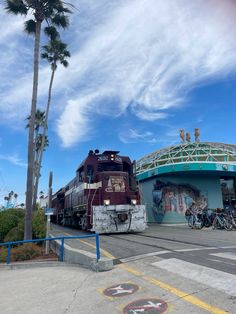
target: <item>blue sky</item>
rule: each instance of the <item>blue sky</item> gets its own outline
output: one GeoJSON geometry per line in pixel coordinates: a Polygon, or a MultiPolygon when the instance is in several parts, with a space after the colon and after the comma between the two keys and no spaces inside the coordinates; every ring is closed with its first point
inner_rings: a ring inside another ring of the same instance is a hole
{"type": "MultiPolygon", "coordinates": [[[[54,191],[67,183],[74,175],[76,168],[90,149],[119,149],[122,155],[128,155],[133,159],[138,159],[144,155],[164,146],[179,143],[178,132],[181,127],[193,134],[194,127],[200,127],[201,141],[217,141],[235,144],[236,116],[236,4],[234,0],[164,0],[81,0],[73,2],[78,8],[72,16],[70,29],[62,33],[63,40],[68,44],[72,56],[69,61],[70,65],[68,69],[58,68],[55,79],[50,117],[49,137],[50,146],[44,156],[40,190],[47,191],[48,173],[52,170],[54,174],[54,191]]],[[[23,32],[24,18],[6,15],[0,3],[0,117],[0,204],[4,203],[3,198],[11,189],[18,193],[20,202],[24,201],[26,181],[27,144],[27,132],[25,128],[25,119],[29,113],[32,89],[32,65],[33,40],[23,32]]],[[[40,74],[38,107],[44,108],[46,100],[51,68],[40,60],[40,74]]]]}

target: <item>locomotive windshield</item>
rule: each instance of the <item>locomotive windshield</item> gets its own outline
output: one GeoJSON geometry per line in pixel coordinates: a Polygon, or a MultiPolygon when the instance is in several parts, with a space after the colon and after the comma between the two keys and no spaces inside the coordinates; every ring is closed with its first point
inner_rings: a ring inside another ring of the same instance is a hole
{"type": "Polygon", "coordinates": [[[123,171],[122,164],[106,163],[100,163],[102,164],[98,164],[97,170],[98,172],[111,171],[123,171]]]}

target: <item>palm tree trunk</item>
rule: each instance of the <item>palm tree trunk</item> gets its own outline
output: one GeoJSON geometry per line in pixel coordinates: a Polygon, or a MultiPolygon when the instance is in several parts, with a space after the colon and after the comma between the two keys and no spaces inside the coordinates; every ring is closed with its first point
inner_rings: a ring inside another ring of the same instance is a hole
{"type": "MultiPolygon", "coordinates": [[[[39,159],[38,155],[39,155],[36,150],[36,146],[34,145],[34,164],[33,179],[32,178],[33,186],[33,192],[32,199],[34,200],[34,186],[35,179],[37,175],[37,169],[36,165],[38,164],[38,159],[39,159]]],[[[37,129],[35,132],[34,140],[34,144],[36,144],[36,143],[38,136],[39,132],[37,129]]],[[[35,209],[35,208],[33,205],[32,209],[33,212],[35,209]]],[[[33,200],[33,204],[34,204],[34,202],[33,200]]]]}
{"type": "Polygon", "coordinates": [[[40,175],[39,161],[40,155],[40,150],[36,153],[35,154],[35,166],[33,178],[33,198],[32,196],[33,200],[32,211],[35,211],[36,209],[37,193],[38,188],[36,188],[36,184],[40,175]]]}
{"type": "Polygon", "coordinates": [[[42,22],[37,20],[36,24],[36,28],[34,48],[34,68],[33,87],[32,96],[31,113],[29,125],[28,146],[28,161],[27,174],[26,197],[25,222],[24,237],[25,240],[32,239],[32,207],[33,185],[34,163],[35,152],[34,143],[34,137],[35,115],[37,102],[38,80],[38,76],[39,54],[39,50],[41,30],[41,26],[42,22]]]}
{"type": "Polygon", "coordinates": [[[45,142],[47,133],[47,129],[49,112],[51,100],[52,88],[53,83],[54,79],[55,71],[56,68],[54,66],[51,74],[50,85],[49,83],[48,97],[47,106],[45,116],[43,132],[42,139],[41,148],[39,152],[38,167],[38,171],[35,178],[34,193],[33,204],[33,208],[36,208],[37,195],[38,189],[39,180],[41,167],[43,155],[45,142]]]}

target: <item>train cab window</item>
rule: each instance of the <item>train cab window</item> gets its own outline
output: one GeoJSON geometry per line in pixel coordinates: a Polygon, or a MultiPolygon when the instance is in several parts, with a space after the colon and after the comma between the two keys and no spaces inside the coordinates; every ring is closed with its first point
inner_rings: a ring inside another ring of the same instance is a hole
{"type": "Polygon", "coordinates": [[[79,171],[78,174],[78,182],[83,182],[84,174],[84,172],[83,171],[79,171]]]}
{"type": "Polygon", "coordinates": [[[81,166],[76,172],[76,176],[78,184],[80,182],[82,182],[84,181],[84,166],[81,166]]]}
{"type": "Polygon", "coordinates": [[[93,183],[94,168],[92,165],[88,165],[87,168],[87,175],[88,181],[89,183],[93,183]]]}
{"type": "Polygon", "coordinates": [[[98,172],[109,171],[122,171],[122,166],[121,164],[107,163],[100,163],[102,164],[98,164],[97,172],[98,170],[98,172]]]}

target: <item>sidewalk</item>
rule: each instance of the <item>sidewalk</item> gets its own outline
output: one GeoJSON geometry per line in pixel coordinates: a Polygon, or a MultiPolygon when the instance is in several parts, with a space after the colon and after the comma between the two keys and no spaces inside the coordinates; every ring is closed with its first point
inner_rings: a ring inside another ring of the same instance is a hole
{"type": "Polygon", "coordinates": [[[162,260],[157,257],[149,257],[142,260],[117,266],[111,271],[96,273],[87,269],[67,265],[51,267],[42,267],[8,270],[0,268],[0,312],[4,314],[63,314],[67,313],[84,314],[142,313],[179,313],[183,314],[194,313],[215,313],[220,314],[235,313],[235,299],[221,292],[191,280],[184,280],[182,276],[175,275],[165,270],[155,267],[153,263],[162,260]],[[136,302],[132,305],[128,306],[131,302],[136,302]],[[225,311],[221,310],[223,305],[225,311]]]}

